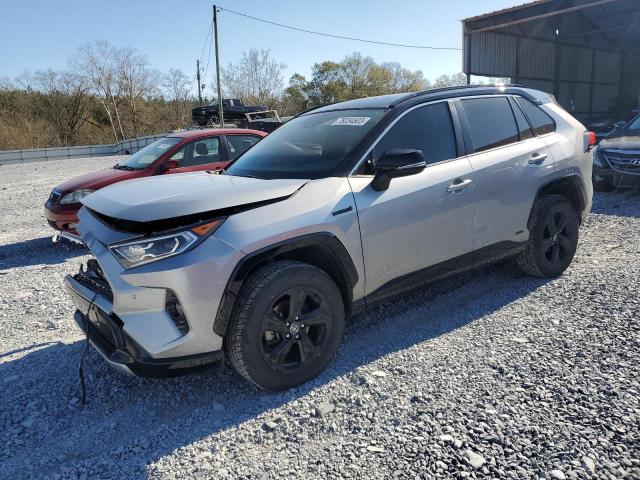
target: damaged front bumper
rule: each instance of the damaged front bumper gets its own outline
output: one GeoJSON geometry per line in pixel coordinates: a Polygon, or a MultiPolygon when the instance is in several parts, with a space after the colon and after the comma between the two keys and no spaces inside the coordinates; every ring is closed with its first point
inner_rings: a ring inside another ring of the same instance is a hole
{"type": "Polygon", "coordinates": [[[89,286],[85,275],[83,271],[74,276],[67,275],[65,279],[65,287],[78,308],[73,316],[75,321],[87,336],[89,341],[109,364],[118,371],[143,377],[164,377],[187,373],[222,360],[223,356],[222,351],[217,351],[173,358],[154,358],[137,344],[124,330],[122,321],[112,312],[112,305],[107,291],[101,291],[99,282],[89,286]]]}

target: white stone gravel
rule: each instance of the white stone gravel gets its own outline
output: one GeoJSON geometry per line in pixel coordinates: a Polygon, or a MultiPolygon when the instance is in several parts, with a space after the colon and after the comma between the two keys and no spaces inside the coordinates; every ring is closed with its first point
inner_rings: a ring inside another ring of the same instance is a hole
{"type": "Polygon", "coordinates": [[[492,267],[439,284],[352,320],[339,354],[327,372],[309,384],[282,394],[268,394],[251,387],[228,367],[167,380],[136,379],[112,371],[93,350],[87,360],[88,405],[80,405],[77,365],[84,343],[72,320],[73,307],[60,286],[64,275],[75,271],[87,252],[79,247],[51,244],[41,208],[51,188],[64,179],[118,161],[113,156],[105,159],[70,160],[0,167],[0,478],[223,478],[548,478],[640,478],[640,193],[596,194],[593,211],[581,231],[580,247],[573,265],[562,277],[549,281],[520,276],[507,267],[492,267]]]}

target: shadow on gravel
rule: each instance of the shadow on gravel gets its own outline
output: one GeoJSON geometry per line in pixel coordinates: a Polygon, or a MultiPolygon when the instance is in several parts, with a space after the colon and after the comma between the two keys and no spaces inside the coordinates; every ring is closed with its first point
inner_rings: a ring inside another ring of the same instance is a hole
{"type": "Polygon", "coordinates": [[[623,189],[612,192],[594,192],[593,203],[591,213],[618,216],[640,218],[640,189],[623,189]]]}
{"type": "MultiPolygon", "coordinates": [[[[4,379],[0,392],[0,445],[0,471],[10,479],[60,473],[75,474],[77,466],[89,467],[103,464],[103,477],[118,477],[122,464],[135,465],[138,473],[127,478],[146,478],[146,466],[178,449],[217,432],[239,427],[242,423],[262,415],[259,425],[276,417],[268,412],[317,389],[340,376],[361,388],[368,388],[371,381],[364,372],[355,370],[384,356],[431,340],[475,321],[530,293],[544,284],[544,280],[522,277],[503,267],[492,267],[461,276],[408,295],[398,301],[353,318],[345,330],[345,337],[337,358],[323,374],[307,384],[284,393],[270,394],[254,388],[226,366],[172,379],[143,379],[130,377],[112,370],[92,348],[86,361],[88,404],[79,406],[78,362],[84,343],[58,344],[39,349],[14,359],[4,358],[0,364],[0,378],[4,379]],[[34,470],[24,469],[30,464],[34,470]]],[[[389,373],[395,375],[404,375],[400,364],[389,373]]],[[[285,419],[276,428],[287,428],[285,419]]]]}
{"type": "Polygon", "coordinates": [[[46,264],[44,265],[48,265],[61,263],[70,258],[89,254],[88,250],[82,245],[62,240],[58,243],[53,243],[50,236],[41,238],[33,239],[0,246],[0,270],[21,267],[46,264]]]}

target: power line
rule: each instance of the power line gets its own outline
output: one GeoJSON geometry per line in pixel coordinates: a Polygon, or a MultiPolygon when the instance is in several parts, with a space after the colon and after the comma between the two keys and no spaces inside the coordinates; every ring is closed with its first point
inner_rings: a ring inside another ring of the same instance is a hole
{"type": "Polygon", "coordinates": [[[352,37],[331,34],[304,29],[275,22],[255,17],[239,12],[225,8],[217,7],[220,9],[236,15],[272,25],[297,31],[316,35],[340,39],[360,42],[374,44],[407,48],[438,50],[449,50],[458,51],[462,50],[461,48],[449,47],[441,47],[418,45],[414,45],[393,43],[370,40],[352,37]]]}
{"type": "Polygon", "coordinates": [[[211,35],[212,31],[212,25],[210,24],[202,49],[200,56],[198,58],[201,60],[208,41],[211,35]]]}
{"type": "MultiPolygon", "coordinates": [[[[203,78],[206,80],[208,71],[209,63],[211,56],[211,49],[213,42],[213,37],[211,37],[211,40],[209,44],[209,48],[207,56],[207,60],[206,65],[204,70],[204,74],[203,78]]],[[[211,33],[211,28],[210,31],[211,33]]]]}

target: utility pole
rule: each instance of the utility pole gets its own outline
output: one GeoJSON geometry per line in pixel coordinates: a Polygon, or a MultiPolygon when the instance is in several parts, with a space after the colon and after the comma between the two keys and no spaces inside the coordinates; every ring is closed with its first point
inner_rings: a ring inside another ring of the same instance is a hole
{"type": "Polygon", "coordinates": [[[200,68],[200,63],[198,59],[197,61],[197,76],[198,88],[198,92],[199,104],[202,105],[201,85],[200,68]]]}
{"type": "Polygon", "coordinates": [[[219,107],[218,106],[219,114],[219,118],[220,126],[224,128],[223,102],[221,90],[220,76],[219,53],[218,31],[217,26],[217,6],[213,4],[214,39],[215,41],[215,54],[216,72],[217,92],[219,107]]]}

